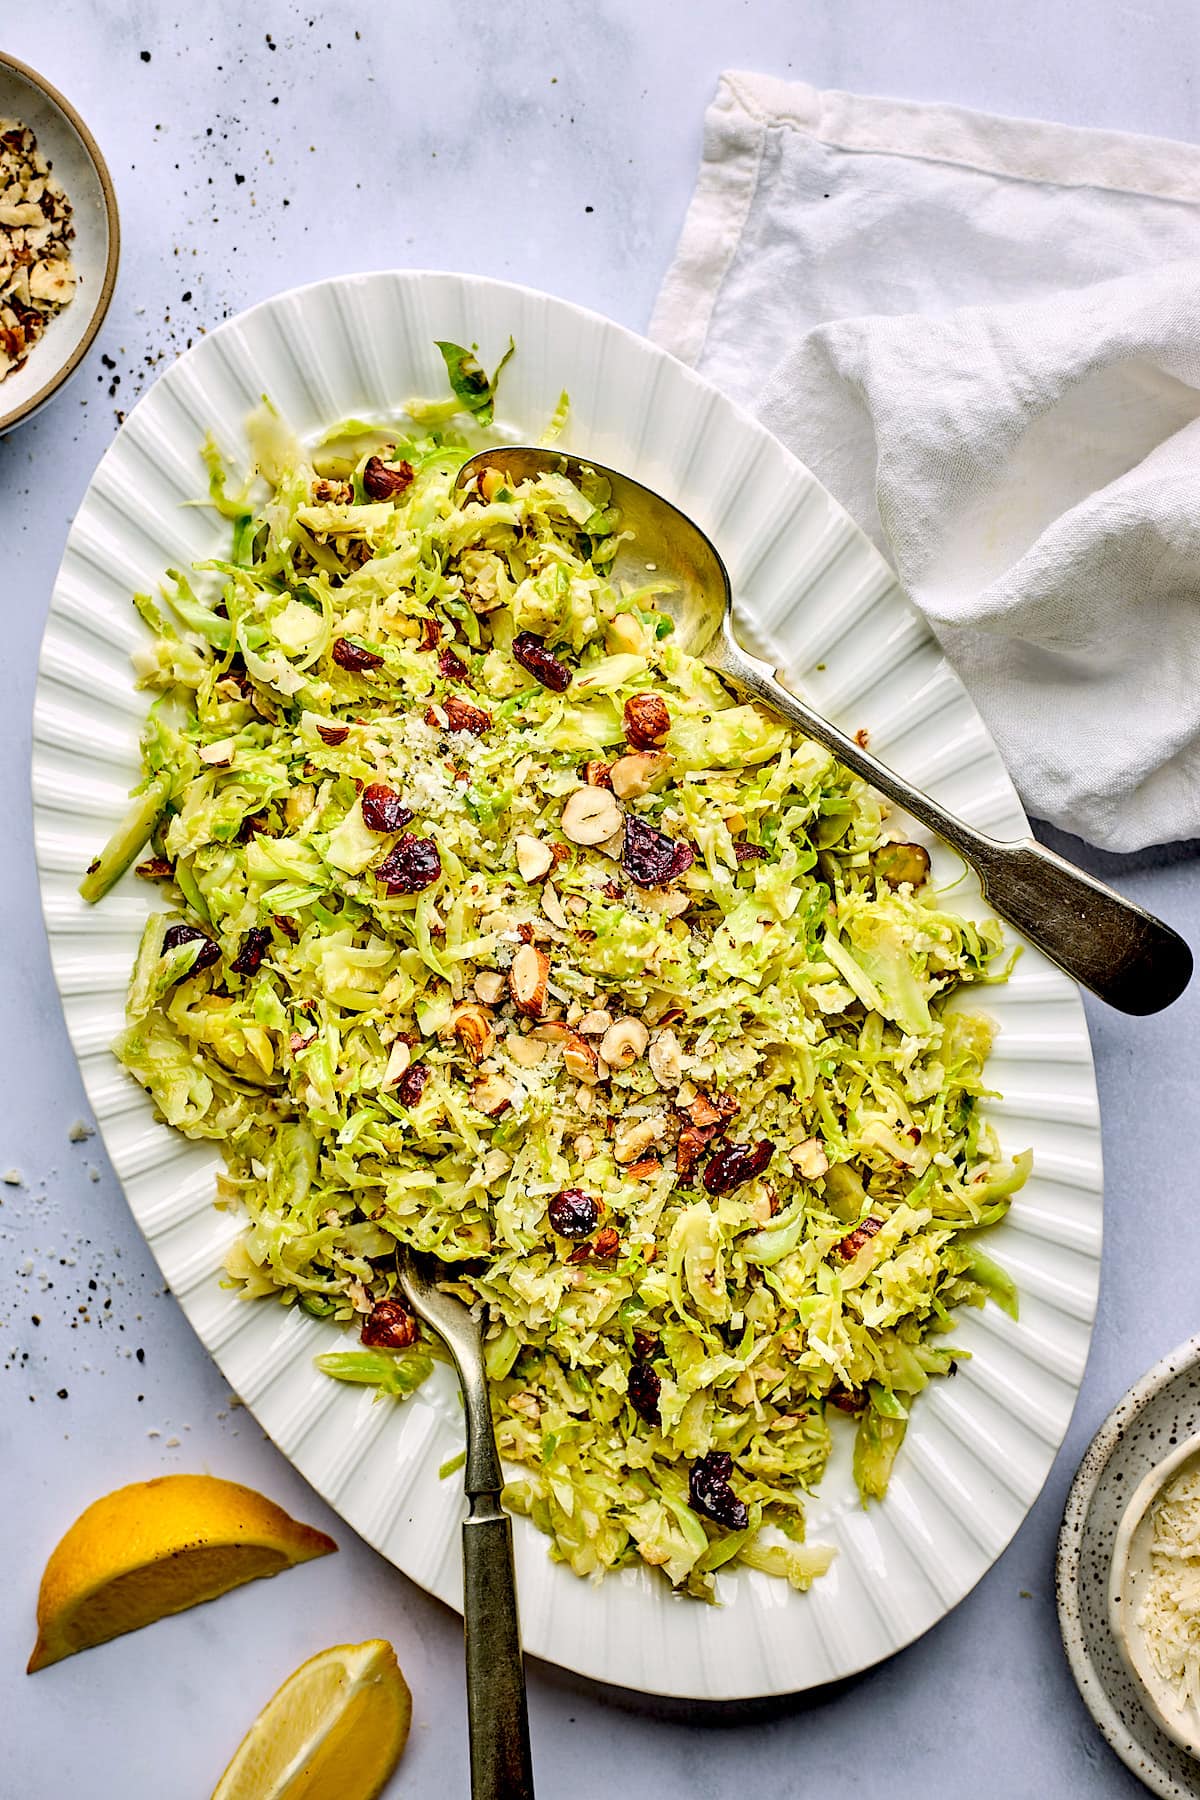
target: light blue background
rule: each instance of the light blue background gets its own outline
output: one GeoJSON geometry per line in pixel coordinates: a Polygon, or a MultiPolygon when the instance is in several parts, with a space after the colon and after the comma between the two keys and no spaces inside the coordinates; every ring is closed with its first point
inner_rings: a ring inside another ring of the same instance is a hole
{"type": "MultiPolygon", "coordinates": [[[[462,268],[538,284],[643,328],[675,242],[696,170],[703,110],[722,66],[756,68],[824,84],[1195,139],[1200,16],[1191,1],[993,0],[529,0],[520,6],[389,0],[358,4],[63,0],[21,7],[3,0],[0,42],[63,88],[95,130],[118,185],[124,232],[122,271],[109,320],[76,383],[37,421],[0,442],[0,603],[3,607],[0,1168],[19,1167],[26,1185],[0,1188],[0,1488],[5,1550],[0,1632],[0,1800],[177,1800],[206,1795],[252,1714],[296,1662],[327,1643],[381,1634],[394,1639],[415,1694],[414,1739],[388,1796],[466,1795],[460,1623],[360,1545],[315,1499],[239,1409],[160,1281],[96,1142],[69,1144],[68,1126],[86,1110],[48,968],[30,849],[28,723],[42,618],[70,519],[116,419],[197,330],[283,287],[343,270],[401,265],[462,268]],[[37,1578],[50,1545],[85,1503],[110,1487],[170,1469],[207,1469],[255,1484],[338,1537],[342,1553],[25,1680],[37,1578]]],[[[1026,1527],[974,1595],[914,1649],[834,1693],[728,1709],[643,1702],[538,1666],[531,1671],[532,1726],[541,1795],[696,1800],[854,1794],[858,1800],[1126,1796],[1142,1791],[1101,1742],[1071,1683],[1059,1643],[1051,1585],[1055,1534],[1069,1478],[1090,1435],[1128,1383],[1196,1327],[1196,991],[1166,1016],[1138,1024],[1089,1006],[1104,1110],[1108,1200],[1103,1293],[1092,1359],[1070,1438],[1026,1527]]],[[[1190,848],[1165,859],[1091,863],[1197,940],[1200,900],[1190,848]]]]}

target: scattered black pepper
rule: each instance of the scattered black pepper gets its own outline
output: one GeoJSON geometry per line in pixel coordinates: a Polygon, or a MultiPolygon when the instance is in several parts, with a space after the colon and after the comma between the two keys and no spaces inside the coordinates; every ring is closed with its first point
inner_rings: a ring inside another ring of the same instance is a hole
{"type": "Polygon", "coordinates": [[[140,58],[142,62],[148,64],[151,60],[151,53],[147,50],[142,50],[140,53],[140,58]]]}
{"type": "Polygon", "coordinates": [[[145,1363],[145,1353],[144,1348],[140,1347],[135,1352],[136,1360],[140,1363],[145,1363]]]}
{"type": "Polygon", "coordinates": [[[68,1391],[65,1387],[57,1390],[57,1397],[63,1400],[68,1399],[68,1391]]]}

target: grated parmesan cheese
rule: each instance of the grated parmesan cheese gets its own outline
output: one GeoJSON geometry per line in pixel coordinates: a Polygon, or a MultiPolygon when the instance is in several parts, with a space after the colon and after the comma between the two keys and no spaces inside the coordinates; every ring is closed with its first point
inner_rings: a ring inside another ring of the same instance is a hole
{"type": "Polygon", "coordinates": [[[1152,1509],[1151,1572],[1137,1620],[1159,1675],[1172,1688],[1180,1706],[1200,1706],[1200,1469],[1189,1467],[1180,1472],[1157,1499],[1152,1509]]]}

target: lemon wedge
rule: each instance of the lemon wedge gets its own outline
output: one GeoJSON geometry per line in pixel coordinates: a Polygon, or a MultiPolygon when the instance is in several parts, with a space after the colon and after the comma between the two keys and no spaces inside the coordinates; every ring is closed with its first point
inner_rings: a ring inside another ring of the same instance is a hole
{"type": "Polygon", "coordinates": [[[222,1479],[199,1475],[171,1475],[124,1487],[96,1501],[82,1513],[52,1552],[42,1578],[37,1607],[38,1639],[28,1665],[30,1674],[73,1654],[220,1595],[241,1584],[337,1550],[332,1538],[295,1520],[255,1490],[222,1479]]]}
{"type": "Polygon", "coordinates": [[[250,1728],[216,1788],[211,1800],[375,1800],[389,1779],[406,1744],[411,1720],[411,1696],[390,1643],[376,1639],[357,1645],[336,1645],[309,1659],[284,1682],[250,1728]]]}

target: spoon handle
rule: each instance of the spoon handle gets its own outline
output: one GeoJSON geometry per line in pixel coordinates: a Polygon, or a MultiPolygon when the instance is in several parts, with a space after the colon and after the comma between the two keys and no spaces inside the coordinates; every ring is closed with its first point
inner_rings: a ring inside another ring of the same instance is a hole
{"type": "Polygon", "coordinates": [[[706,660],[747,697],[761,701],[834,754],[845,765],[938,834],[971,864],[991,905],[1060,968],[1118,1010],[1141,1016],[1170,1006],[1187,985],[1194,965],[1191,950],[1175,930],[1032,839],[1004,843],[976,830],[891,769],[785,688],[767,666],[743,651],[727,628],[706,660]]]}

